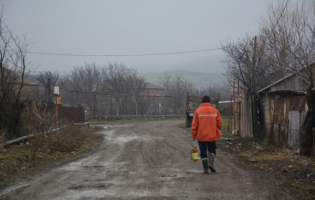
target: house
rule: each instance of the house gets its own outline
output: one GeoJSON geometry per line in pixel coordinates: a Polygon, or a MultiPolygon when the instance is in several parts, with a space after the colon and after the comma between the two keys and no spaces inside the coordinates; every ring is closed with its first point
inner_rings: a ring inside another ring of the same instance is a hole
{"type": "Polygon", "coordinates": [[[140,94],[143,98],[143,107],[145,107],[145,109],[144,113],[148,115],[151,114],[149,115],[157,114],[158,116],[162,112],[165,102],[164,103],[165,93],[164,89],[151,83],[147,82],[146,82],[144,88],[140,94]]]}
{"type": "Polygon", "coordinates": [[[146,97],[153,96],[165,96],[165,94],[164,89],[160,87],[155,85],[148,82],[147,83],[146,81],[145,86],[143,90],[140,94],[142,96],[148,96],[146,97]]]}
{"type": "Polygon", "coordinates": [[[22,76],[15,72],[9,69],[5,68],[4,67],[2,72],[0,69],[0,74],[4,76],[3,77],[2,81],[0,81],[0,94],[1,94],[6,90],[12,90],[16,93],[18,92],[21,86],[23,79],[23,87],[21,90],[22,98],[27,99],[29,92],[38,91],[40,85],[24,77],[22,80],[22,76]]]}
{"type": "Polygon", "coordinates": [[[260,100],[261,119],[260,121],[262,129],[262,136],[265,141],[270,141],[288,148],[299,145],[299,131],[303,121],[306,113],[308,109],[307,105],[305,101],[305,96],[307,88],[306,84],[302,82],[299,78],[297,74],[290,74],[281,79],[274,83],[258,91],[259,100],[260,100]]]}

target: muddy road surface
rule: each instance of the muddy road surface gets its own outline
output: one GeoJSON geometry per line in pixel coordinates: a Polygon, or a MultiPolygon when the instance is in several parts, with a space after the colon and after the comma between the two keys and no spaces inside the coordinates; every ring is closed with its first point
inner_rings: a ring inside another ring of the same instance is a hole
{"type": "Polygon", "coordinates": [[[82,199],[80,200],[97,199],[186,199],[292,199],[288,194],[278,187],[275,180],[262,172],[240,163],[230,155],[218,149],[215,163],[216,173],[204,174],[201,161],[195,163],[190,160],[190,148],[193,143],[190,137],[189,131],[179,128],[183,121],[153,121],[149,122],[137,122],[123,125],[109,126],[102,133],[106,139],[95,153],[82,159],[42,173],[4,189],[0,193],[0,199],[14,199],[18,200],[27,199],[46,200],[50,199],[63,200],[82,199]]]}

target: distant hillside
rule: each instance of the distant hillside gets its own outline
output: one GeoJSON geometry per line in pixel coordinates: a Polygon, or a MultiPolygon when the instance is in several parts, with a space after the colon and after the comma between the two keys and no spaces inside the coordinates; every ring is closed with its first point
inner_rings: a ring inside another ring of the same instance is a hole
{"type": "MultiPolygon", "coordinates": [[[[223,73],[207,73],[195,72],[183,70],[175,70],[171,71],[166,72],[170,74],[171,74],[174,78],[176,74],[182,74],[186,79],[190,80],[196,84],[198,88],[202,89],[210,85],[216,84],[220,84],[224,82],[225,78],[222,74],[223,73]]],[[[162,77],[163,73],[138,73],[139,77],[144,77],[148,82],[158,85],[159,81],[158,77],[162,77]]]]}

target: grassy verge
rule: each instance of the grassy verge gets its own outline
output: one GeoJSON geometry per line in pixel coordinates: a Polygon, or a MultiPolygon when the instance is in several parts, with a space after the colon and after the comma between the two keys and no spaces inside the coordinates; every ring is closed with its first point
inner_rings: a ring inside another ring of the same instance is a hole
{"type": "Polygon", "coordinates": [[[222,150],[226,151],[234,155],[242,162],[252,166],[260,170],[267,172],[277,178],[279,187],[285,187],[291,194],[299,199],[314,199],[315,195],[315,158],[300,156],[292,150],[283,148],[272,144],[268,144],[253,138],[246,138],[234,137],[230,141],[220,140],[219,139],[218,144],[222,150]]]}
{"type": "MultiPolygon", "coordinates": [[[[52,144],[46,149],[44,145],[36,147],[40,147],[34,152],[35,145],[39,141],[47,146],[47,141],[51,143],[56,141],[58,137],[49,136],[45,136],[40,139],[36,138],[30,141],[25,141],[17,145],[12,145],[8,146],[1,151],[0,156],[0,183],[5,184],[18,178],[33,174],[39,170],[44,168],[48,165],[64,160],[77,157],[91,151],[97,147],[102,143],[102,137],[95,132],[102,130],[98,127],[92,127],[88,129],[87,128],[79,129],[83,132],[84,138],[81,137],[82,142],[76,143],[74,148],[63,148],[60,143],[53,145],[52,144]]],[[[68,141],[68,146],[72,147],[71,146],[68,141]]]]}
{"type": "Polygon", "coordinates": [[[223,136],[227,137],[231,137],[232,138],[237,137],[233,135],[228,132],[228,119],[223,119],[222,127],[221,131],[223,135],[223,136]]]}
{"type": "Polygon", "coordinates": [[[105,124],[112,125],[124,123],[130,122],[145,121],[163,121],[180,120],[185,120],[185,118],[147,118],[149,119],[143,118],[130,118],[124,119],[126,118],[120,118],[122,119],[117,119],[108,121],[102,120],[89,120],[90,124],[105,124]]]}

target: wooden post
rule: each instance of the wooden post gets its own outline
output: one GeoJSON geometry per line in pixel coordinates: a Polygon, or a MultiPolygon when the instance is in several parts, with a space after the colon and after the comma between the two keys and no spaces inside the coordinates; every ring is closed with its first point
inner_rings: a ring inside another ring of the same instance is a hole
{"type": "Polygon", "coordinates": [[[245,90],[244,93],[244,136],[247,136],[247,130],[246,115],[246,106],[247,100],[246,102],[245,90]]]}
{"type": "Polygon", "coordinates": [[[51,91],[50,84],[51,80],[49,78],[48,81],[48,96],[49,100],[48,98],[48,103],[50,103],[50,91],[51,93],[50,89],[51,91]]]}
{"type": "Polygon", "coordinates": [[[239,115],[238,113],[239,119],[238,118],[239,125],[239,136],[241,136],[241,107],[240,94],[239,79],[238,80],[238,97],[239,111],[239,115]]]}
{"type": "Polygon", "coordinates": [[[135,99],[136,109],[136,117],[138,114],[137,101],[137,98],[135,99]]]}
{"type": "Polygon", "coordinates": [[[127,114],[127,94],[125,97],[125,117],[127,114]]]}
{"type": "Polygon", "coordinates": [[[174,112],[173,110],[174,117],[175,119],[175,96],[173,97],[174,101],[174,112]]]}
{"type": "Polygon", "coordinates": [[[93,108],[93,114],[95,119],[96,115],[96,95],[94,92],[94,101],[93,105],[94,103],[93,108]]]}
{"type": "Polygon", "coordinates": [[[233,108],[233,112],[234,122],[233,120],[234,130],[232,131],[235,131],[235,80],[233,80],[233,95],[234,103],[233,101],[234,104],[233,108]]]}
{"type": "Polygon", "coordinates": [[[231,132],[231,128],[233,127],[231,127],[232,119],[232,115],[231,117],[232,113],[232,96],[230,99],[229,109],[229,113],[228,126],[228,131],[231,132]]]}
{"type": "Polygon", "coordinates": [[[116,113],[117,117],[119,114],[118,111],[119,113],[118,106],[118,100],[116,96],[116,113]]]}
{"type": "Polygon", "coordinates": [[[218,93],[217,106],[217,110],[219,110],[219,104],[220,94],[218,93]]]}
{"type": "Polygon", "coordinates": [[[55,102],[56,116],[56,124],[58,121],[58,112],[57,99],[57,95],[55,95],[55,102]]]}
{"type": "Polygon", "coordinates": [[[112,96],[110,94],[110,115],[112,115],[112,96]]]}

